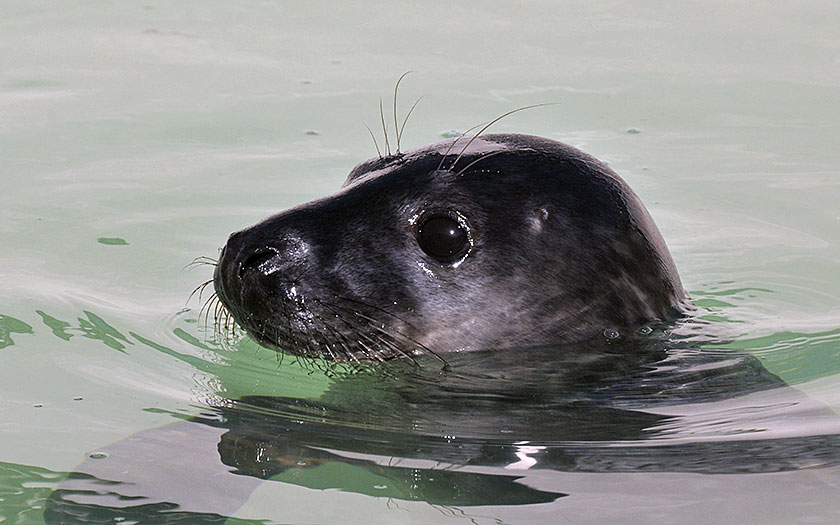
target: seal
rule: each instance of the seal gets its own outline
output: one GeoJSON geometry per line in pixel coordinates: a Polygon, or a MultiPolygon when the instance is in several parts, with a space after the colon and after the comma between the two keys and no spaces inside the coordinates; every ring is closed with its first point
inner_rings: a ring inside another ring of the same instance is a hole
{"type": "Polygon", "coordinates": [[[279,213],[230,236],[216,264],[213,282],[217,298],[230,317],[258,343],[300,356],[350,362],[450,352],[563,345],[655,321],[673,319],[684,305],[685,295],[673,262],[661,235],[639,198],[615,172],[595,158],[571,146],[545,138],[518,134],[492,134],[450,139],[417,149],[372,159],[355,166],[339,192],[279,213]]]}

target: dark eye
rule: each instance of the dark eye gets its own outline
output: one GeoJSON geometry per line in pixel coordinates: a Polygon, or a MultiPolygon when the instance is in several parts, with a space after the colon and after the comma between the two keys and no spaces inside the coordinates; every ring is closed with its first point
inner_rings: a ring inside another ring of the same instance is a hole
{"type": "Polygon", "coordinates": [[[425,220],[418,229],[418,241],[422,250],[430,256],[441,262],[453,262],[463,255],[470,246],[469,237],[464,226],[452,217],[438,216],[425,220]]]}

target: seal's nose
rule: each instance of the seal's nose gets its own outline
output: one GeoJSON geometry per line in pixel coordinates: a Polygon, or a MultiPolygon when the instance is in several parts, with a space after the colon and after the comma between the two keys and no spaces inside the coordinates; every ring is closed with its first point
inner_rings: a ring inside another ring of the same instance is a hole
{"type": "Polygon", "coordinates": [[[221,259],[223,263],[223,271],[243,284],[250,283],[267,285],[278,278],[282,280],[294,278],[307,262],[310,250],[309,244],[298,236],[290,232],[280,235],[275,234],[270,237],[261,235],[249,235],[248,230],[231,235],[221,259]]]}
{"type": "Polygon", "coordinates": [[[230,235],[220,255],[214,275],[214,287],[220,300],[234,315],[247,316],[257,311],[261,311],[275,298],[282,298],[300,290],[300,279],[312,268],[316,250],[306,231],[296,227],[288,215],[279,215],[230,235]]]}
{"type": "Polygon", "coordinates": [[[258,247],[250,251],[246,251],[238,264],[238,274],[240,279],[245,278],[248,273],[256,273],[260,275],[268,275],[282,269],[284,259],[277,248],[269,246],[258,247]]]}

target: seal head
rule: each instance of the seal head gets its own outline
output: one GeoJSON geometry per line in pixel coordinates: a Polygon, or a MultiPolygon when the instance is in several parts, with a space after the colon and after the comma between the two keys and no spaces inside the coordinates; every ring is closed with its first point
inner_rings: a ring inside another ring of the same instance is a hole
{"type": "Polygon", "coordinates": [[[281,212],[230,236],[213,275],[216,294],[238,324],[259,343],[298,355],[343,361],[380,360],[417,353],[501,349],[562,344],[586,340],[605,331],[673,317],[685,299],[676,269],[661,235],[640,200],[616,173],[593,157],[567,145],[543,138],[512,133],[452,139],[407,152],[373,159],[356,166],[338,193],[281,212]]]}

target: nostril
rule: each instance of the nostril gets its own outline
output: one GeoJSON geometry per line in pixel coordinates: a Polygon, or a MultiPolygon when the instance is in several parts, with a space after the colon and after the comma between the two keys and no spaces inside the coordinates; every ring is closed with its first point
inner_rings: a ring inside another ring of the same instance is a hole
{"type": "Polygon", "coordinates": [[[262,274],[268,274],[279,268],[280,259],[278,250],[271,247],[265,247],[256,250],[245,258],[240,265],[239,270],[240,279],[249,271],[257,271],[262,274]]]}

